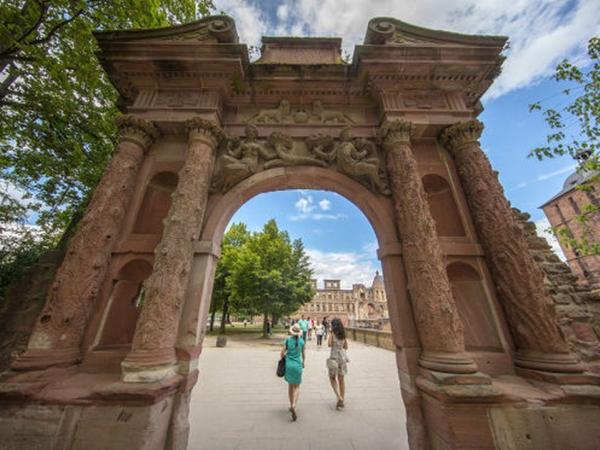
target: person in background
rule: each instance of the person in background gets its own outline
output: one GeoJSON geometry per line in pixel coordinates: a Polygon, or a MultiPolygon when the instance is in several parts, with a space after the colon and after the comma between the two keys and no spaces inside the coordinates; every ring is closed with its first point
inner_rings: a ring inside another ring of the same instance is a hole
{"type": "Polygon", "coordinates": [[[318,322],[315,328],[315,331],[317,343],[317,348],[319,349],[321,348],[324,334],[325,333],[323,324],[321,323],[320,325],[318,322]]]}
{"type": "Polygon", "coordinates": [[[327,316],[325,316],[322,320],[322,324],[324,328],[324,339],[328,339],[327,338],[329,331],[329,323],[327,319],[327,316]]]}
{"type": "Polygon", "coordinates": [[[266,322],[266,331],[267,335],[271,335],[271,323],[269,319],[267,319],[266,322]]]}
{"type": "Polygon", "coordinates": [[[290,405],[289,410],[292,416],[292,421],[297,421],[297,413],[296,409],[299,396],[299,390],[302,379],[302,375],[305,364],[305,343],[302,337],[302,331],[298,324],[294,324],[289,330],[289,335],[284,342],[280,357],[286,357],[285,376],[285,380],[288,384],[288,394],[290,405]]]}
{"type": "Polygon", "coordinates": [[[307,333],[308,329],[308,322],[303,315],[301,318],[298,322],[298,324],[302,332],[302,337],[305,342],[306,342],[307,333]]]}
{"type": "Polygon", "coordinates": [[[344,409],[345,385],[344,377],[347,375],[347,365],[348,359],[346,353],[348,346],[345,331],[343,324],[339,318],[334,318],[331,323],[331,332],[328,339],[328,345],[331,349],[330,356],[327,361],[327,366],[331,385],[337,398],[336,410],[344,409]]]}
{"type": "Polygon", "coordinates": [[[308,340],[310,340],[312,339],[312,335],[314,324],[314,322],[309,316],[307,320],[308,324],[308,328],[307,332],[308,340]]]}

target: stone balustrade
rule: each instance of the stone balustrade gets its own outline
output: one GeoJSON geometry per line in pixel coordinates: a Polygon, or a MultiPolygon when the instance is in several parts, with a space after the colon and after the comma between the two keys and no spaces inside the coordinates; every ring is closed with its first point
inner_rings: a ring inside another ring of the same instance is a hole
{"type": "Polygon", "coordinates": [[[382,348],[389,350],[395,351],[396,347],[393,341],[392,333],[390,331],[386,331],[371,329],[346,327],[347,338],[355,341],[382,348]]]}

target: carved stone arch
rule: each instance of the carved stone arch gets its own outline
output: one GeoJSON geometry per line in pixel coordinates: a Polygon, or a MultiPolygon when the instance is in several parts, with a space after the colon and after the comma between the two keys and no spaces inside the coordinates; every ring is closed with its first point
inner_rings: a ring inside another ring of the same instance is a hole
{"type": "Polygon", "coordinates": [[[451,187],[447,180],[443,177],[437,174],[430,173],[423,176],[422,181],[427,197],[431,213],[435,221],[438,236],[443,237],[462,237],[466,236],[465,228],[451,187]]]}
{"type": "Polygon", "coordinates": [[[307,166],[284,167],[272,168],[255,174],[233,186],[225,193],[214,192],[209,199],[206,216],[207,220],[202,232],[200,241],[212,241],[218,245],[230,219],[241,205],[258,194],[285,189],[316,189],[333,191],[343,196],[356,206],[365,216],[370,223],[377,237],[379,246],[396,244],[399,240],[394,219],[394,212],[390,197],[375,194],[360,183],[335,169],[307,166]]]}
{"type": "Polygon", "coordinates": [[[452,290],[465,331],[465,346],[468,351],[486,351],[499,352],[503,351],[499,333],[490,305],[490,300],[484,285],[484,279],[479,270],[469,263],[461,261],[454,261],[447,265],[446,269],[452,290]]]}
{"type": "Polygon", "coordinates": [[[120,267],[112,281],[111,291],[106,313],[101,328],[98,343],[96,350],[111,349],[119,347],[130,348],[139,314],[141,309],[138,300],[143,282],[151,275],[153,268],[151,263],[144,259],[136,258],[125,263],[120,267]]]}
{"type": "Polygon", "coordinates": [[[162,234],[163,226],[163,220],[167,215],[172,201],[171,197],[176,188],[178,180],[178,175],[170,171],[160,171],[154,175],[149,181],[137,214],[133,228],[133,233],[142,234],[162,234]]]}

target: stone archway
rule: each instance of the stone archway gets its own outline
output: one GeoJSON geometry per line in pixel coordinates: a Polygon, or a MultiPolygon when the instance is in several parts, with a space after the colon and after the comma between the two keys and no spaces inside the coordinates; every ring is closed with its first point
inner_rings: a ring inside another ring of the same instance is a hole
{"type": "Polygon", "coordinates": [[[0,383],[0,400],[9,404],[0,413],[2,422],[10,425],[24,416],[45,424],[46,435],[31,437],[31,447],[60,448],[185,448],[190,390],[194,386],[220,240],[229,217],[240,204],[257,193],[294,186],[335,190],[353,202],[369,219],[378,238],[403,396],[407,412],[411,448],[560,448],[574,444],[585,449],[599,437],[594,427],[600,400],[599,381],[575,358],[559,329],[540,268],[528,249],[526,238],[478,141],[484,126],[475,119],[481,110],[479,100],[500,70],[505,37],[463,35],[425,29],[387,18],[372,19],[350,65],[342,64],[340,38],[264,38],[261,60],[251,63],[230,17],[219,16],[165,29],[97,33],[101,61],[120,94],[125,114],[119,120],[120,142],[68,250],[24,354],[20,355],[0,383]],[[128,354],[112,354],[110,361],[90,363],[110,311],[111,280],[126,261],[143,260],[154,265],[145,285],[145,299],[128,354]],[[456,262],[478,268],[477,297],[493,311],[481,333],[497,332],[499,345],[466,349],[464,327],[452,288],[469,293],[475,277],[456,262]],[[439,237],[434,219],[446,226],[439,201],[426,194],[453,202],[452,230],[439,237]],[[162,202],[173,188],[172,202],[161,230],[162,202]],[[148,226],[137,221],[139,205],[149,211],[148,226]],[[153,180],[154,174],[178,172],[174,175],[153,180]],[[579,433],[579,426],[588,424],[589,434],[579,433]]]}
{"type": "MultiPolygon", "coordinates": [[[[407,290],[397,230],[394,217],[394,207],[390,198],[377,195],[356,181],[338,172],[318,167],[296,166],[270,169],[245,179],[226,193],[210,195],[207,207],[207,219],[200,238],[205,247],[218,248],[226,227],[234,213],[251,198],[262,193],[286,189],[317,189],[335,192],[353,203],[365,216],[375,232],[379,247],[378,254],[383,268],[393,339],[397,346],[396,357],[402,394],[407,414],[409,440],[416,449],[425,439],[425,427],[419,395],[414,388],[418,372],[417,359],[421,349],[407,290]]],[[[193,273],[205,278],[194,281],[195,289],[188,291],[178,337],[178,345],[180,349],[194,347],[204,334],[211,290],[205,287],[211,284],[217,260],[210,254],[200,254],[195,256],[193,273]]]]}

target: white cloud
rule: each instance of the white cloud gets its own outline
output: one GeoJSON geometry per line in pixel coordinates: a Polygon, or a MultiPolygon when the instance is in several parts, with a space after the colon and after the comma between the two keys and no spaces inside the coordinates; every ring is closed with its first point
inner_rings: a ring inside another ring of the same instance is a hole
{"type": "Polygon", "coordinates": [[[371,255],[372,256],[376,253],[379,248],[377,241],[366,242],[362,247],[363,251],[371,255]]]}
{"type": "Polygon", "coordinates": [[[312,196],[308,195],[310,196],[303,196],[300,198],[298,200],[294,205],[297,210],[304,214],[308,214],[309,213],[317,207],[314,204],[312,196]]]}
{"type": "Polygon", "coordinates": [[[364,283],[367,287],[371,285],[376,270],[382,271],[378,261],[372,259],[372,255],[349,252],[325,252],[314,249],[307,249],[306,251],[310,259],[311,265],[314,272],[313,277],[317,279],[321,284],[323,279],[340,279],[342,288],[351,288],[353,283],[364,283]]]}
{"type": "Polygon", "coordinates": [[[331,202],[327,199],[321,199],[323,200],[319,201],[319,206],[321,210],[325,211],[330,210],[331,206],[331,202]]]}
{"type": "MultiPolygon", "coordinates": [[[[600,31],[600,2],[596,0],[575,0],[571,2],[552,0],[514,0],[510,2],[503,0],[423,0],[416,2],[388,0],[284,0],[277,9],[278,22],[270,25],[270,31],[282,35],[342,36],[345,50],[352,53],[354,45],[362,42],[368,22],[373,17],[388,16],[421,26],[464,33],[505,35],[510,37],[510,48],[506,50],[507,59],[502,73],[491,89],[489,98],[529,85],[550,74],[557,63],[565,57],[582,58],[588,39],[600,31]]],[[[256,43],[266,28],[266,21],[256,8],[241,0],[217,0],[216,5],[236,18],[238,29],[243,38],[250,43],[256,43]]]]}
{"type": "Polygon", "coordinates": [[[565,255],[560,247],[559,242],[557,238],[551,230],[551,226],[547,218],[543,218],[535,222],[536,230],[538,235],[546,239],[546,240],[552,249],[557,255],[561,260],[565,261],[566,259],[565,255]]]}
{"type": "Polygon", "coordinates": [[[570,165],[562,168],[551,172],[543,173],[537,176],[536,181],[543,181],[557,176],[560,175],[571,172],[575,170],[577,166],[577,164],[572,164],[570,165]]]}
{"type": "Polygon", "coordinates": [[[347,218],[347,215],[342,213],[331,214],[315,213],[304,213],[302,214],[288,216],[288,219],[292,221],[309,220],[335,220],[347,218]]]}
{"type": "Polygon", "coordinates": [[[278,19],[284,21],[288,18],[289,12],[289,6],[286,4],[282,4],[278,6],[277,11],[277,15],[278,19]]]}
{"type": "Polygon", "coordinates": [[[260,46],[261,37],[267,33],[267,20],[264,13],[258,10],[255,6],[244,0],[216,0],[214,3],[216,11],[222,11],[235,19],[237,31],[240,37],[241,42],[249,45],[260,46]]]}
{"type": "Polygon", "coordinates": [[[296,215],[288,216],[288,219],[292,221],[311,220],[335,220],[347,218],[347,215],[342,213],[330,213],[314,212],[317,207],[322,211],[331,211],[331,202],[326,199],[319,200],[318,204],[315,204],[313,197],[301,191],[301,197],[295,202],[294,206],[300,213],[296,215]]]}

